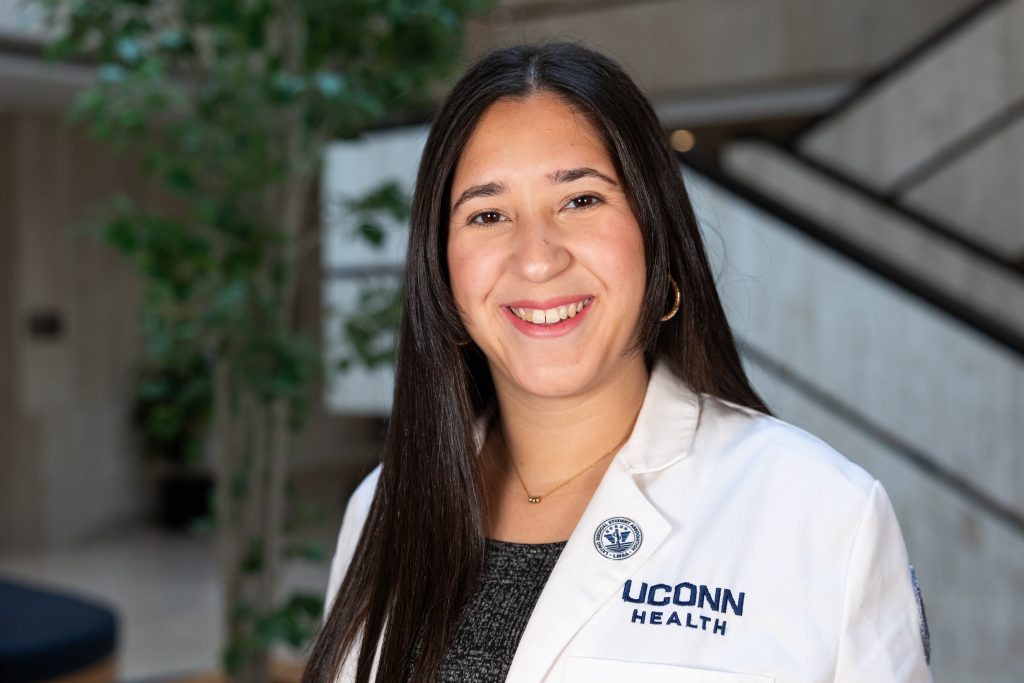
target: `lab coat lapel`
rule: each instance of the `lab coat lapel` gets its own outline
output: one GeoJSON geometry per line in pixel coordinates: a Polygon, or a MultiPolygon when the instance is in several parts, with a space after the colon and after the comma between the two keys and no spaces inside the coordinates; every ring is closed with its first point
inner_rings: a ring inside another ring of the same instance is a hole
{"type": "Polygon", "coordinates": [[[558,656],[577,632],[601,606],[621,593],[624,582],[638,570],[655,552],[670,533],[670,524],[654,507],[637,485],[626,463],[625,448],[612,463],[564,549],[537,603],[522,637],[507,678],[508,683],[534,683],[543,679],[558,656]],[[605,520],[622,516],[635,523],[642,533],[642,542],[634,554],[622,560],[610,559],[602,555],[595,546],[594,533],[605,520]]]}
{"type": "Polygon", "coordinates": [[[674,376],[667,366],[657,362],[652,372],[645,398],[630,438],[613,460],[569,540],[543,590],[521,639],[507,678],[508,683],[535,683],[544,679],[552,665],[583,625],[605,604],[621,595],[624,583],[651,558],[673,530],[671,525],[658,511],[637,483],[636,475],[664,470],[687,456],[700,420],[700,398],[683,381],[674,376]],[[595,546],[595,533],[600,525],[611,518],[625,518],[636,524],[642,534],[642,543],[633,555],[617,560],[603,556],[595,546]]]}

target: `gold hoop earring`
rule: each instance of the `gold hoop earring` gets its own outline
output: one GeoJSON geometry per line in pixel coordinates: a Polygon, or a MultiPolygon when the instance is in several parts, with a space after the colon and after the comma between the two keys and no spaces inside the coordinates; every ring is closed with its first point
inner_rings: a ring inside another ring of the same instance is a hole
{"type": "Polygon", "coordinates": [[[661,322],[666,322],[675,316],[680,307],[681,299],[681,292],[675,280],[670,276],[667,277],[669,283],[674,291],[674,302],[671,310],[660,318],[661,322]]]}

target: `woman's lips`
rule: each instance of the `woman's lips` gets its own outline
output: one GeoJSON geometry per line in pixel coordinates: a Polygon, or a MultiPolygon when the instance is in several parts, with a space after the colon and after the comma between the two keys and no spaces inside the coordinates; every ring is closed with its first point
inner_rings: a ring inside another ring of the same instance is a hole
{"type": "Polygon", "coordinates": [[[518,301],[501,307],[503,312],[517,330],[528,336],[535,338],[551,338],[565,335],[580,325],[594,303],[594,297],[585,295],[546,300],[542,302],[530,301],[518,301]]]}
{"type": "Polygon", "coordinates": [[[507,303],[505,306],[516,308],[526,308],[543,310],[582,301],[586,299],[593,299],[593,294],[580,293],[582,294],[571,295],[553,298],[545,300],[521,300],[507,303]]]}

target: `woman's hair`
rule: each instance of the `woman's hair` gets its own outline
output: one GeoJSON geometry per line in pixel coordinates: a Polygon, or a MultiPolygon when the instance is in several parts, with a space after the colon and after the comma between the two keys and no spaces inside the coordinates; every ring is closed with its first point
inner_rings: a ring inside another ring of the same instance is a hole
{"type": "Polygon", "coordinates": [[[502,99],[523,99],[540,92],[555,94],[592,123],[610,152],[643,235],[647,286],[633,343],[650,365],[657,357],[696,392],[704,392],[767,413],[767,409],[747,380],[721,304],[679,168],[651,106],[625,72],[610,59],[573,43],[505,47],[482,58],[462,76],[436,114],[423,154],[414,193],[397,352],[394,400],[377,488],[351,564],[311,652],[303,683],[333,683],[343,658],[355,658],[358,681],[367,681],[379,646],[378,681],[435,680],[453,634],[461,605],[475,582],[483,557],[482,491],[473,422],[484,411],[495,408],[495,391],[486,360],[474,345],[458,345],[468,337],[452,295],[446,258],[451,184],[457,164],[475,125],[488,107],[502,99]],[[671,275],[683,293],[679,313],[665,323],[658,320],[672,304],[671,275]]]}

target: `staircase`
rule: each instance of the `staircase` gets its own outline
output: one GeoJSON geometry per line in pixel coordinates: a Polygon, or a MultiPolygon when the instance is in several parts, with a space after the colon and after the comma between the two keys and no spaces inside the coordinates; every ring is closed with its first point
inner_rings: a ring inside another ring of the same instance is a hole
{"type": "Polygon", "coordinates": [[[1018,681],[1024,667],[1024,173],[1024,0],[982,1],[867,80],[848,97],[786,141],[751,138],[729,143],[715,169],[680,158],[720,280],[720,292],[756,384],[775,413],[816,433],[880,478],[894,501],[922,587],[932,636],[932,664],[936,681],[1018,681]]]}

